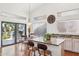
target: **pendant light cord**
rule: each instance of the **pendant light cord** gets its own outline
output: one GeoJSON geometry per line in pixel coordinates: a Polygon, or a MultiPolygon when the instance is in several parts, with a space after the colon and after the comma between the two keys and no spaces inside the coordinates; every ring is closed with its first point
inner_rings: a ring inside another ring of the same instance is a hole
{"type": "Polygon", "coordinates": [[[29,8],[28,13],[28,21],[30,24],[30,9],[31,7],[30,2],[28,8],[29,6],[28,10],[29,8]]]}

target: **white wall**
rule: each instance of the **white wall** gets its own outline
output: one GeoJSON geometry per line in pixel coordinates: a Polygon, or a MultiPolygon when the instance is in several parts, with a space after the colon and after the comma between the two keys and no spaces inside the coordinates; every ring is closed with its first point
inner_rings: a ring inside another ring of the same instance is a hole
{"type": "MultiPolygon", "coordinates": [[[[57,13],[58,12],[69,10],[77,8],[79,8],[79,4],[75,3],[49,3],[47,4],[46,4],[43,6],[37,9],[36,10],[36,11],[32,13],[32,19],[35,17],[40,16],[47,15],[47,16],[51,14],[56,16],[56,20],[58,20],[57,13]]],[[[48,24],[47,22],[47,32],[57,33],[55,32],[57,32],[56,23],[56,22],[53,24],[48,24]]],[[[46,17],[46,19],[47,19],[47,18],[46,17]]]]}

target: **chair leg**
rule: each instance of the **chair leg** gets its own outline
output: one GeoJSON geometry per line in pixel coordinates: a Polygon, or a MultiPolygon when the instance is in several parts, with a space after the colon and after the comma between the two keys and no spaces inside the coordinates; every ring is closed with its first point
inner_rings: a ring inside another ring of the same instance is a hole
{"type": "Polygon", "coordinates": [[[34,51],[32,46],[32,54],[33,52],[35,57],[35,49],[34,51]]]}
{"type": "Polygon", "coordinates": [[[50,53],[50,56],[52,56],[52,53],[50,53]]]}
{"type": "Polygon", "coordinates": [[[35,55],[35,50],[34,52],[34,57],[35,55]]]}
{"type": "Polygon", "coordinates": [[[28,56],[32,56],[32,52],[33,51],[29,50],[28,56]]]}
{"type": "Polygon", "coordinates": [[[45,54],[45,50],[44,52],[44,56],[47,56],[45,54]]]}
{"type": "Polygon", "coordinates": [[[41,56],[39,48],[38,50],[39,56],[41,56]]]}

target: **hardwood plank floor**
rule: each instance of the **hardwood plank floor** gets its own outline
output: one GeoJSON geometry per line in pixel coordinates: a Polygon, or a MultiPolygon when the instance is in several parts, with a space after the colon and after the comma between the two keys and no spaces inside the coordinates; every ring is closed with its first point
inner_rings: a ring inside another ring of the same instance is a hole
{"type": "Polygon", "coordinates": [[[64,51],[64,56],[79,56],[79,53],[72,52],[68,51],[64,51]]]}
{"type": "MultiPolygon", "coordinates": [[[[25,51],[26,49],[24,44],[23,46],[20,42],[20,44],[17,44],[5,47],[1,48],[0,49],[0,55],[3,56],[27,56],[25,52],[27,51],[25,51]]],[[[64,56],[79,56],[79,53],[70,52],[68,51],[64,51],[64,56]]]]}

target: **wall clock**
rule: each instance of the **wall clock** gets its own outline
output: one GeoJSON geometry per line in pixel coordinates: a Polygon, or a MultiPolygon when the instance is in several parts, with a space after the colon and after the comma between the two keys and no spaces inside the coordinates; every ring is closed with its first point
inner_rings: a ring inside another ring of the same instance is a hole
{"type": "Polygon", "coordinates": [[[47,21],[50,25],[51,24],[55,22],[55,16],[53,15],[49,15],[47,19],[47,21]]]}

